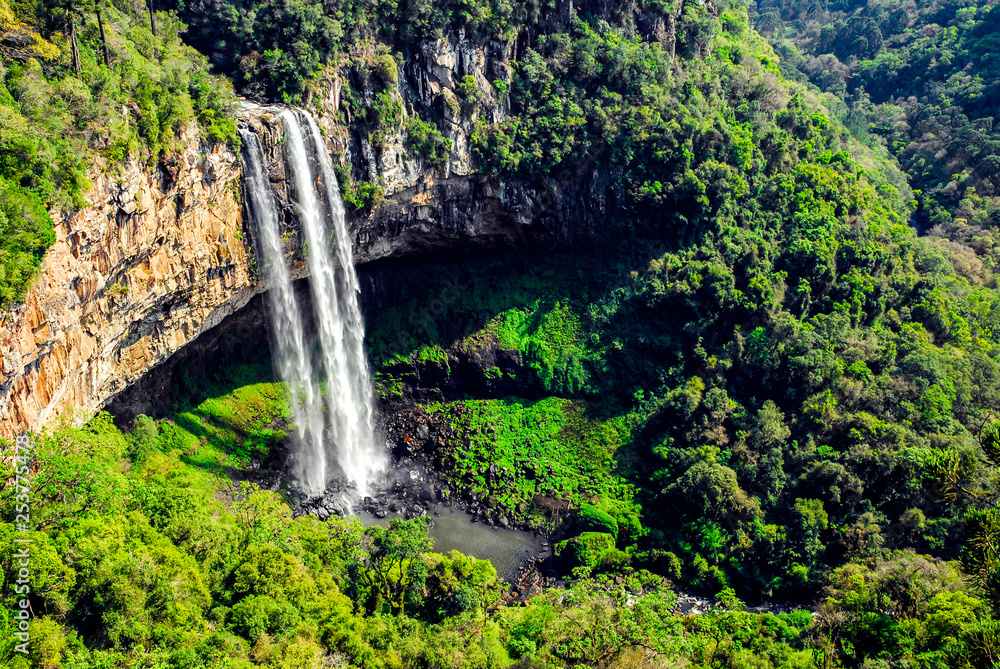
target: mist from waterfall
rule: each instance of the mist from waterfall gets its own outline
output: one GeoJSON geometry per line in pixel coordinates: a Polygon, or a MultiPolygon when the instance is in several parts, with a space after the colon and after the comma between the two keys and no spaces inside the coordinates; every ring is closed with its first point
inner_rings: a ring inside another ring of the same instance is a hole
{"type": "Polygon", "coordinates": [[[313,377],[309,353],[305,340],[303,324],[282,245],[277,204],[271,188],[260,139],[249,130],[241,130],[249,209],[258,229],[258,241],[264,266],[262,270],[270,289],[268,293],[274,344],[274,358],[279,375],[289,394],[292,414],[297,431],[298,441],[292,465],[292,474],[307,495],[321,494],[325,488],[327,468],[322,405],[313,377]]]}
{"type": "Polygon", "coordinates": [[[364,327],[358,303],[359,290],[341,197],[330,157],[316,122],[307,113],[284,109],[279,115],[285,127],[285,155],[294,187],[294,194],[305,238],[305,256],[311,277],[310,282],[320,345],[330,443],[333,448],[333,457],[348,480],[353,482],[361,498],[367,494],[369,484],[386,465],[386,455],[375,443],[372,408],[373,394],[364,346],[364,327]]]}

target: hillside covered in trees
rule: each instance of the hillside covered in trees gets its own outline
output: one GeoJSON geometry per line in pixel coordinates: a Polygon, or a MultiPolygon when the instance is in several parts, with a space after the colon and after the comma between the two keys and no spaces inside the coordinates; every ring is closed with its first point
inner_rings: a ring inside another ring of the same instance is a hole
{"type": "Polygon", "coordinates": [[[993,265],[991,238],[997,222],[1000,170],[1000,145],[994,121],[1000,104],[1000,71],[996,59],[1000,9],[995,2],[856,2],[810,3],[767,1],[758,3],[755,24],[759,32],[775,42],[786,76],[808,81],[842,101],[833,110],[860,140],[886,148],[899,162],[918,191],[917,224],[933,234],[970,246],[993,265]]]}
{"type": "MultiPolygon", "coordinates": [[[[466,38],[510,46],[512,75],[483,88],[467,81],[453,112],[471,124],[475,171],[485,177],[560,185],[560,175],[591,169],[606,190],[606,209],[589,246],[551,252],[411,260],[382,269],[410,291],[406,300],[371,313],[366,335],[386,438],[429,462],[455,493],[483,503],[485,518],[550,530],[534,499],[563,499],[574,513],[559,529],[553,564],[567,584],[524,602],[512,601],[491,564],[455,553],[436,554],[420,518],[366,529],[352,519],[294,517],[287,496],[250,484],[253,469],[274,465],[291,428],[287,394],[265,363],[235,360],[176,389],[170,415],[119,428],[103,413],[83,427],[56,425],[38,437],[33,505],[32,657],[14,653],[16,485],[3,487],[1,656],[14,667],[992,667],[1000,655],[1000,477],[1000,292],[995,273],[1000,177],[996,130],[1000,9],[992,2],[635,1],[615,4],[476,0],[175,2],[150,13],[146,4],[0,2],[0,189],[0,261],[0,305],[18,300],[51,240],[51,215],[82,206],[88,169],[112,170],[123,161],[168,162],[182,128],[196,122],[208,143],[236,142],[234,95],[311,106],[330,67],[349,72],[340,113],[380,152],[388,130],[405,125],[408,147],[433,170],[453,148],[442,113],[398,94],[401,66],[423,40],[466,38]],[[695,591],[718,602],[708,614],[683,617],[672,612],[678,591],[695,591]],[[781,614],[744,612],[741,601],[791,601],[781,614]]],[[[362,213],[378,205],[379,183],[357,184],[346,169],[343,189],[362,213]]]]}

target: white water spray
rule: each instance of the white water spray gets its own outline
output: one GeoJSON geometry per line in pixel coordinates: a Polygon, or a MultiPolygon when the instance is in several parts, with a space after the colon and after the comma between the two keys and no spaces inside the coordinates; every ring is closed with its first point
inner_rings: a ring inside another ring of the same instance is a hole
{"type": "Polygon", "coordinates": [[[307,114],[306,118],[319,161],[322,179],[330,215],[329,219],[334,239],[338,263],[337,277],[340,317],[343,324],[345,358],[343,370],[346,375],[347,404],[356,407],[355,418],[345,423],[352,431],[344,431],[340,451],[343,468],[357,480],[371,481],[388,466],[387,454],[375,443],[373,423],[373,390],[368,362],[364,347],[364,323],[358,300],[360,289],[354,265],[351,240],[348,233],[345,210],[334,168],[319,129],[313,117],[307,114]]]}
{"type": "Polygon", "coordinates": [[[259,138],[251,132],[242,129],[240,134],[243,139],[247,190],[250,210],[259,230],[259,241],[265,266],[264,273],[270,286],[269,297],[275,346],[274,357],[279,374],[288,391],[299,443],[293,463],[293,474],[307,495],[321,494],[325,490],[327,464],[324,443],[322,407],[314,381],[300,313],[294,292],[281,241],[277,204],[270,186],[259,138]]]}
{"type": "Polygon", "coordinates": [[[367,362],[363,346],[363,322],[358,304],[359,291],[341,197],[330,158],[315,121],[307,114],[302,114],[310,131],[305,132],[298,113],[287,109],[279,114],[285,126],[286,154],[292,174],[307,246],[306,258],[309,267],[326,383],[326,398],[331,438],[335,448],[336,459],[348,480],[355,482],[360,497],[367,495],[368,485],[386,465],[386,455],[376,446],[373,427],[372,390],[367,362]],[[309,159],[310,153],[319,159],[319,174],[314,171],[309,159]],[[337,263],[329,252],[331,241],[336,249],[337,263]]]}

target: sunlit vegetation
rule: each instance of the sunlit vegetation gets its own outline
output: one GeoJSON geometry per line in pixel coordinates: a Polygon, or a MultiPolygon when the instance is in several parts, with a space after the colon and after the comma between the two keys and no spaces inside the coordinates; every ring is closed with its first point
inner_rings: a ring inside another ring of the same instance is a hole
{"type": "MultiPolygon", "coordinates": [[[[240,441],[254,427],[251,415],[264,406],[280,407],[252,368],[236,368],[216,385],[200,385],[198,395],[213,395],[228,384],[231,392],[201,401],[160,422],[140,416],[134,431],[122,434],[103,413],[81,429],[60,425],[37,437],[32,504],[33,532],[19,536],[11,523],[0,527],[4,594],[0,602],[0,657],[7,666],[124,667],[128,666],[201,667],[423,666],[508,667],[519,661],[542,661],[554,666],[577,666],[584,656],[600,657],[594,666],[615,667],[631,659],[670,663],[706,652],[720,632],[726,640],[733,634],[725,620],[737,615],[766,630],[754,644],[784,656],[805,656],[801,631],[809,617],[761,618],[720,609],[693,628],[671,612],[675,597],[661,578],[645,572],[628,576],[626,589],[611,580],[584,581],[565,591],[549,593],[524,608],[502,605],[505,588],[489,562],[458,554],[434,554],[425,519],[392,522],[389,527],[364,529],[356,520],[293,518],[283,496],[248,482],[240,441]],[[34,613],[30,658],[14,653],[12,584],[17,577],[13,539],[32,538],[31,602],[34,613]]],[[[4,513],[13,513],[16,489],[6,485],[2,499],[4,513]]]]}
{"type": "MultiPolygon", "coordinates": [[[[583,567],[614,572],[542,594],[525,606],[503,606],[503,586],[489,562],[454,553],[435,555],[422,518],[365,530],[356,520],[293,518],[280,495],[192,461],[177,433],[187,433],[180,420],[140,420],[135,431],[123,434],[102,414],[83,428],[60,426],[38,438],[33,492],[31,657],[13,654],[11,585],[16,576],[13,524],[0,527],[4,593],[0,606],[0,654],[6,666],[343,667],[671,666],[686,661],[696,666],[827,667],[826,658],[921,657],[919,666],[978,666],[997,649],[987,602],[967,591],[955,566],[902,552],[875,563],[852,562],[831,574],[816,620],[805,611],[777,615],[745,613],[732,591],[721,592],[716,607],[705,615],[683,618],[672,613],[676,597],[659,575],[629,570],[612,545],[626,530],[611,514],[592,507],[579,516],[588,530],[558,550],[566,557],[578,544],[609,536],[596,564],[585,549],[575,552],[583,567]]],[[[239,416],[260,402],[255,390],[217,399],[230,408],[214,416],[239,416]]],[[[14,488],[8,485],[3,494],[4,513],[13,512],[14,488]]],[[[240,429],[235,428],[220,443],[236,444],[240,429]]],[[[206,444],[223,462],[227,452],[206,444]]]]}
{"type": "Polygon", "coordinates": [[[583,414],[584,408],[566,400],[550,398],[536,402],[513,400],[469,400],[427,406],[430,415],[440,413],[443,420],[453,427],[455,439],[438,452],[440,466],[458,490],[468,488],[489,502],[494,513],[516,521],[528,520],[542,528],[548,519],[531,504],[535,496],[580,499],[604,499],[613,504],[621,503],[622,513],[636,515],[630,503],[632,495],[629,484],[615,475],[615,454],[628,432],[622,424],[591,421],[583,414]]]}
{"type": "MultiPolygon", "coordinates": [[[[604,13],[584,2],[565,17],[549,4],[489,2],[177,2],[190,36],[246,94],[303,102],[326,68],[363,43],[342,99],[353,129],[375,144],[405,129],[411,155],[438,166],[453,150],[433,110],[413,110],[399,91],[401,61],[417,41],[460,29],[471,39],[518,40],[511,79],[482,92],[474,81],[459,80],[453,113],[466,119],[493,94],[510,113],[470,122],[475,167],[488,178],[554,186],[589,168],[608,184],[592,237],[598,250],[415,262],[382,268],[403,286],[398,303],[371,316],[367,341],[382,409],[426,421],[393,437],[434,464],[452,494],[484,506],[490,519],[560,530],[553,565],[570,583],[521,605],[506,601],[492,565],[460,554],[435,555],[422,519],[366,530],[353,520],[293,518],[283,494],[257,487],[250,472],[279,460],[290,430],[287,396],[264,367],[231,368],[226,378],[185,380],[169,419],[140,418],[126,434],[101,415],[85,427],[55,426],[39,439],[33,518],[38,560],[32,590],[36,666],[291,667],[989,667],[1000,657],[1000,519],[997,462],[1000,457],[1000,299],[995,278],[994,130],[997,11],[992,2],[759,2],[633,2],[604,13]],[[680,617],[672,612],[679,587],[716,598],[706,615],[680,617]],[[776,615],[745,612],[741,600],[794,600],[802,610],[776,615]],[[920,238],[912,219],[934,232],[920,238]]],[[[228,91],[178,39],[178,20],[160,11],[154,38],[142,6],[101,5],[104,40],[91,5],[29,6],[0,4],[0,29],[18,34],[21,52],[4,56],[0,138],[23,160],[3,162],[0,229],[15,219],[6,301],[16,299],[51,239],[45,207],[79,205],[90,158],[168,160],[181,127],[195,119],[214,142],[232,139],[228,91]]],[[[349,208],[370,211],[384,196],[380,183],[358,182],[343,168],[338,176],[349,208]]],[[[3,625],[12,625],[10,550],[4,550],[3,625]]],[[[14,488],[6,486],[3,511],[12,514],[14,488]]],[[[0,544],[10,546],[14,530],[4,524],[0,544]]]]}
{"type": "Polygon", "coordinates": [[[832,94],[830,106],[856,137],[895,156],[916,190],[918,223],[950,241],[952,251],[960,263],[984,264],[991,270],[997,265],[995,231],[1000,203],[1000,140],[994,120],[1000,97],[1000,68],[995,57],[1000,43],[1000,5],[993,1],[975,2],[948,0],[912,3],[889,0],[868,3],[850,2],[808,3],[779,0],[758,1],[755,25],[774,42],[782,57],[782,70],[789,76],[801,78],[832,94]]]}
{"type": "Polygon", "coordinates": [[[183,27],[172,14],[160,13],[156,37],[152,34],[144,6],[126,2],[6,2],[0,0],[0,309],[22,298],[49,246],[55,241],[50,211],[66,214],[84,205],[91,168],[112,169],[133,157],[155,166],[159,160],[170,166],[182,146],[180,135],[186,128],[200,126],[208,143],[236,142],[236,125],[231,113],[235,98],[229,83],[209,74],[207,60],[179,40],[183,27]]]}

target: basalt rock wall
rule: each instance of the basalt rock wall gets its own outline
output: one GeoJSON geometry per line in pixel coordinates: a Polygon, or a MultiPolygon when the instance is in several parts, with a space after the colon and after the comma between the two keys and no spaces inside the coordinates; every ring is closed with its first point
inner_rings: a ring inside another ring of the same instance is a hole
{"type": "Polygon", "coordinates": [[[84,418],[164,359],[246,303],[255,292],[250,249],[246,241],[241,202],[241,171],[237,156],[221,147],[211,150],[200,143],[195,133],[183,137],[188,148],[170,167],[149,171],[134,163],[116,174],[100,173],[92,176],[91,205],[70,215],[55,214],[57,237],[25,302],[0,316],[0,344],[3,354],[0,382],[0,437],[9,439],[23,430],[37,430],[60,415],[76,411],[84,418]]]}
{"type": "MultiPolygon", "coordinates": [[[[193,128],[182,136],[184,150],[150,170],[139,162],[93,173],[88,207],[75,212],[54,212],[58,235],[25,302],[0,315],[0,438],[8,439],[25,430],[38,430],[60,416],[82,421],[268,289],[257,275],[252,226],[245,218],[240,155],[226,146],[209,147],[193,128]]],[[[470,137],[477,119],[502,120],[507,110],[489,82],[510,81],[509,47],[493,43],[477,43],[456,35],[420,45],[400,67],[390,92],[406,109],[438,109],[452,149],[447,161],[430,164],[410,147],[404,119],[386,131],[378,147],[342,98],[348,85],[363,98],[376,95],[363,53],[327,74],[307,106],[316,113],[332,155],[356,179],[379,184],[383,197],[369,208],[351,212],[349,221],[356,263],[457,251],[523,248],[532,249],[588,243],[608,205],[607,178],[590,166],[568,169],[555,176],[533,180],[504,181],[475,172],[470,137]],[[456,101],[456,87],[468,76],[476,82],[482,104],[468,110],[456,101]]],[[[288,199],[282,125],[274,109],[256,108],[241,111],[241,123],[250,125],[263,141],[274,187],[283,208],[283,231],[295,278],[306,277],[295,205],[288,199]]],[[[267,331],[259,301],[255,311],[231,322],[267,331]]]]}

